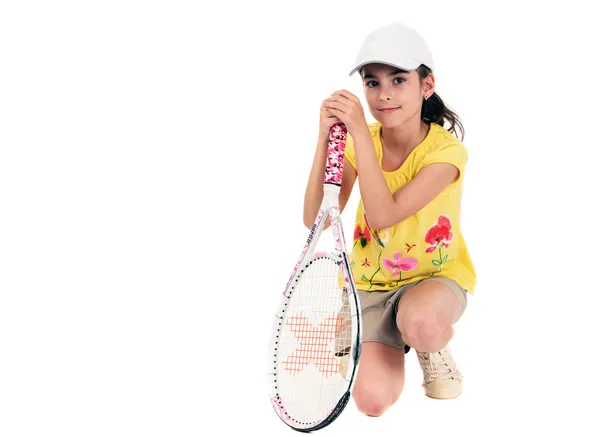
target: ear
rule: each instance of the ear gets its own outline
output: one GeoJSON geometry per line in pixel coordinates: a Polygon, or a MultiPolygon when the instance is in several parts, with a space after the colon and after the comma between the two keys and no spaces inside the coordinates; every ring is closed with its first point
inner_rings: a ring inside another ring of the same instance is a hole
{"type": "Polygon", "coordinates": [[[435,90],[435,76],[431,73],[424,79],[423,80],[423,84],[424,90],[428,95],[432,95],[435,90]]]}

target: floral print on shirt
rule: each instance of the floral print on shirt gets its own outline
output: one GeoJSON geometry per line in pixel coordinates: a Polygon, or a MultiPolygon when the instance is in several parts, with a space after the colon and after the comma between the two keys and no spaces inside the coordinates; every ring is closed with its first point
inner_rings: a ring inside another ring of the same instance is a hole
{"type": "MultiPolygon", "coordinates": [[[[365,226],[357,225],[354,234],[354,247],[359,243],[361,248],[365,248],[372,242],[380,247],[376,265],[374,261],[366,257],[360,259],[361,280],[369,283],[368,291],[372,288],[375,276],[384,268],[391,273],[392,278],[397,280],[387,284],[388,287],[395,287],[404,279],[402,273],[417,270],[419,266],[419,260],[411,256],[418,251],[423,251],[427,254],[431,254],[435,256],[430,262],[442,272],[442,266],[448,261],[448,254],[443,253],[443,248],[448,248],[455,235],[451,229],[452,225],[450,217],[445,214],[441,214],[436,222],[427,231],[424,236],[425,248],[413,240],[405,241],[403,251],[398,251],[390,258],[382,256],[390,237],[390,230],[386,229],[378,231],[374,229],[369,225],[366,215],[364,213],[365,226]]],[[[352,267],[356,267],[356,263],[352,261],[352,267]]]]}
{"type": "Polygon", "coordinates": [[[448,260],[448,254],[442,256],[442,247],[447,248],[454,236],[454,234],[451,230],[451,221],[449,216],[442,214],[438,219],[437,223],[432,226],[425,234],[425,242],[430,245],[426,248],[426,253],[431,253],[437,248],[439,252],[439,259],[433,259],[432,264],[438,267],[440,272],[442,271],[442,265],[448,260]]]}

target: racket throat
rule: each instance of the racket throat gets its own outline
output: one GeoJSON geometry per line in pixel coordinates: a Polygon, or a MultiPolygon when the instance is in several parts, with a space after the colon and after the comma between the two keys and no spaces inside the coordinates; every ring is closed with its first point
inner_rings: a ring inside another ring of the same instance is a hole
{"type": "MultiPolygon", "coordinates": [[[[337,211],[333,213],[339,216],[339,196],[341,188],[339,185],[335,184],[325,183],[323,188],[324,192],[323,202],[323,206],[325,210],[329,210],[333,208],[337,211]]],[[[332,213],[332,219],[334,218],[332,213]]]]}

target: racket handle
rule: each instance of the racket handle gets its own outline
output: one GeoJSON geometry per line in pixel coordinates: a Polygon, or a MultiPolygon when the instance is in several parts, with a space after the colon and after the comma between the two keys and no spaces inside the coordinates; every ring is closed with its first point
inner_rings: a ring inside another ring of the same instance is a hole
{"type": "Polygon", "coordinates": [[[345,152],[347,133],[347,127],[342,123],[336,123],[330,128],[326,168],[324,180],[324,183],[341,186],[343,170],[345,152]]]}

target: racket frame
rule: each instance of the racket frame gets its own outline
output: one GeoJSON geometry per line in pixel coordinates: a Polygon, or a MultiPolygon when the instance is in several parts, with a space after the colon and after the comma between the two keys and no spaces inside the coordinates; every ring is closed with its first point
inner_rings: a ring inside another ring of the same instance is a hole
{"type": "MultiPolygon", "coordinates": [[[[341,188],[341,183],[326,176],[323,186],[324,194],[321,204],[302,251],[285,288],[276,312],[272,330],[269,354],[270,371],[268,375],[272,405],[281,420],[295,430],[303,432],[315,431],[331,424],[341,413],[349,401],[356,379],[361,351],[362,331],[362,323],[360,305],[352,272],[349,261],[339,206],[339,196],[341,188]],[[347,389],[336,405],[323,420],[318,422],[301,424],[290,418],[279,398],[277,373],[278,353],[278,342],[286,315],[288,304],[303,273],[315,259],[326,257],[339,264],[343,275],[350,308],[353,338],[348,360],[346,379],[348,383],[347,389]],[[316,247],[321,236],[328,218],[332,218],[330,226],[334,237],[335,250],[327,252],[316,252],[316,247]]],[[[328,159],[331,164],[330,153],[328,159]]]]}

